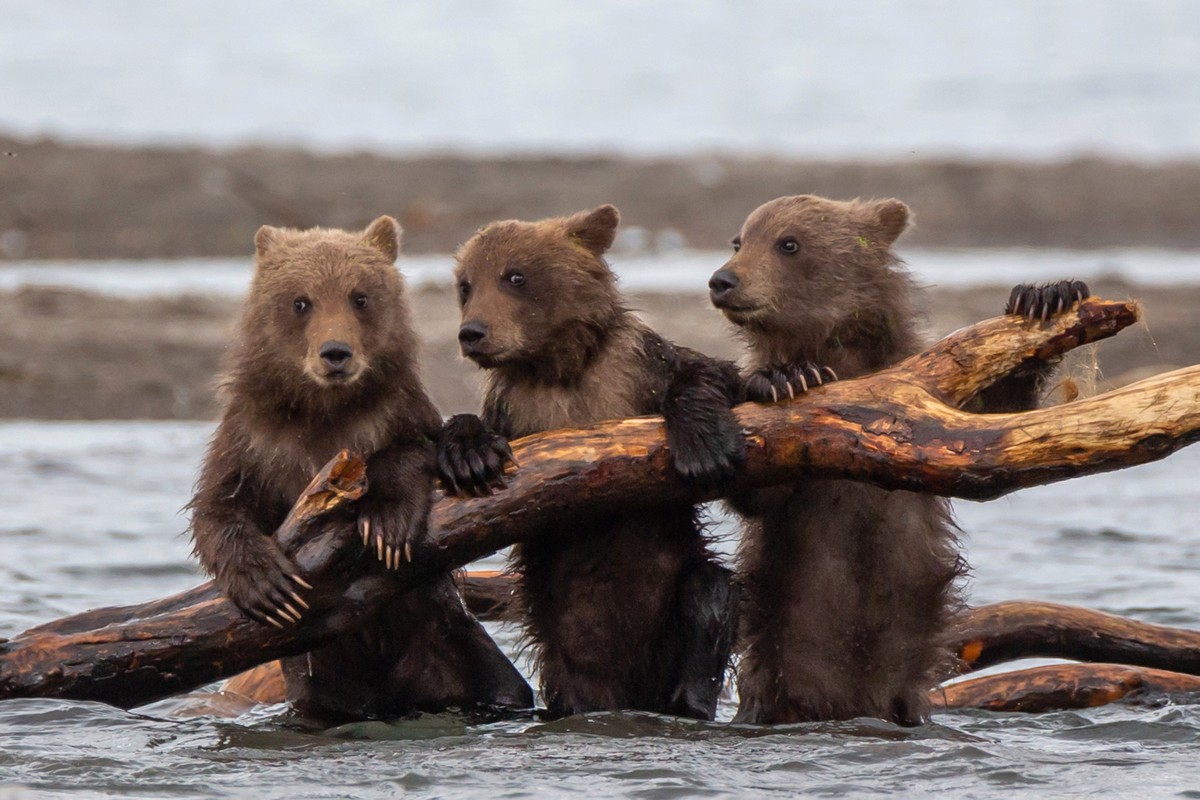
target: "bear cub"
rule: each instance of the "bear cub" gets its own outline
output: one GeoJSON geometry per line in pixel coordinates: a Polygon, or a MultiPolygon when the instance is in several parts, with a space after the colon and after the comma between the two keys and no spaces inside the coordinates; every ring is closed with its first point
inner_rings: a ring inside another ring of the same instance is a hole
{"type": "MultiPolygon", "coordinates": [[[[298,621],[307,607],[303,592],[311,587],[271,536],[313,474],[343,448],[364,454],[371,488],[356,508],[359,529],[368,545],[362,557],[382,562],[380,568],[397,569],[417,554],[425,536],[435,473],[435,441],[443,425],[417,377],[415,341],[401,277],[394,265],[399,249],[400,226],[384,215],[362,232],[319,229],[303,231],[262,227],[256,235],[256,268],[237,337],[227,356],[229,369],[222,382],[224,412],[207,452],[191,505],[194,552],[222,592],[253,620],[279,628],[298,621]]],[[[352,634],[308,654],[284,661],[288,696],[301,712],[326,719],[390,717],[415,709],[440,710],[448,706],[532,707],[531,689],[463,606],[448,573],[426,587],[404,594],[352,634]]]]}
{"type": "MultiPolygon", "coordinates": [[[[465,414],[450,420],[438,460],[445,484],[468,493],[485,491],[502,474],[504,441],[550,429],[581,426],[607,419],[662,413],[674,467],[684,480],[715,484],[732,476],[742,456],[743,443],[731,407],[741,396],[737,368],[665,340],[639,321],[625,306],[604,255],[614,240],[619,220],[617,208],[607,205],[571,216],[534,222],[502,221],[484,227],[457,251],[456,275],[462,312],[461,351],[487,373],[482,419],[465,414]]],[[[560,522],[571,531],[529,541],[515,549],[527,635],[534,646],[545,704],[552,715],[564,715],[596,710],[635,709],[712,719],[736,630],[733,576],[709,552],[693,505],[684,503],[662,509],[617,511],[560,522]]]]}
{"type": "MultiPolygon", "coordinates": [[[[945,644],[946,629],[961,606],[955,584],[963,570],[948,501],[931,495],[882,489],[862,482],[816,479],[750,493],[732,503],[746,519],[738,558],[748,595],[739,672],[739,721],[770,724],[873,716],[905,725],[919,724],[929,716],[927,692],[946,676],[953,659],[945,644]]],[[[736,326],[748,345],[747,399],[775,403],[829,380],[852,378],[876,371],[916,352],[921,346],[913,304],[914,283],[891,247],[909,224],[909,209],[898,200],[838,202],[810,195],[779,198],[754,210],[733,240],[734,256],[709,280],[711,302],[736,326]]],[[[1031,409],[1051,365],[1038,363],[981,392],[972,405],[980,411],[1031,409]]],[[[1044,319],[1089,296],[1086,284],[1066,281],[1041,287],[1016,286],[1005,311],[1044,319]]]]}

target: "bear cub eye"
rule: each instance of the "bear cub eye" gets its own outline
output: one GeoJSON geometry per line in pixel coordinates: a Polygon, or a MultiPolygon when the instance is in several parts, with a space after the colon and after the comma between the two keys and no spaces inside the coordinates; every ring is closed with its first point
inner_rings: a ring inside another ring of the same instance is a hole
{"type": "Polygon", "coordinates": [[[465,303],[469,297],[470,293],[470,283],[464,280],[458,284],[458,294],[460,303],[465,303]]]}
{"type": "Polygon", "coordinates": [[[794,255],[799,251],[800,247],[799,242],[793,237],[787,237],[782,239],[777,243],[777,247],[782,254],[789,255],[794,255]]]}
{"type": "Polygon", "coordinates": [[[368,304],[368,298],[366,294],[359,293],[352,296],[352,302],[355,308],[361,310],[366,308],[368,304]]]}
{"type": "Polygon", "coordinates": [[[297,314],[303,315],[309,311],[312,305],[310,300],[306,297],[297,297],[293,302],[293,306],[297,314]]]}
{"type": "Polygon", "coordinates": [[[524,274],[518,270],[510,270],[504,274],[502,279],[514,287],[518,287],[524,285],[526,281],[524,274]]]}
{"type": "Polygon", "coordinates": [[[740,237],[735,237],[731,240],[731,244],[735,253],[739,252],[741,245],[741,241],[740,237]]]}

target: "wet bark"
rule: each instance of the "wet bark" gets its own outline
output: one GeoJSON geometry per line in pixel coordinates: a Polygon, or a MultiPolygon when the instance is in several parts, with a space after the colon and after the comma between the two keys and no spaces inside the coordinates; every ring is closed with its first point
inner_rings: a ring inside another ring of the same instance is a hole
{"type": "Polygon", "coordinates": [[[1008,661],[1031,657],[1060,658],[1086,662],[1109,662],[1200,675],[1200,631],[1157,625],[1085,608],[1045,602],[1009,601],[975,608],[964,616],[956,627],[954,647],[966,672],[1008,661]]]}

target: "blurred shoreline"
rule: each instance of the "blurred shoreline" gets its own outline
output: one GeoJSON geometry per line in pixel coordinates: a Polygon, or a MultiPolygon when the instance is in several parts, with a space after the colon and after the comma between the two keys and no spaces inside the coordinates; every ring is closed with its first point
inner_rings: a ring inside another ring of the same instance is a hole
{"type": "MultiPolygon", "coordinates": [[[[903,248],[1050,247],[1084,250],[1115,247],[1200,248],[1200,162],[1138,163],[1093,159],[1054,163],[986,161],[833,162],[698,156],[674,159],[426,156],[394,158],[368,154],[324,155],[289,149],[131,148],[0,138],[0,261],[56,259],[223,257],[251,258],[253,232],[261,224],[358,228],[380,213],[394,213],[404,226],[406,254],[449,253],[480,225],[498,218],[539,218],[613,201],[623,210],[624,251],[655,259],[687,247],[723,250],[747,213],[760,203],[783,193],[809,192],[836,197],[897,196],[910,204],[919,222],[903,248]]],[[[24,287],[0,291],[0,314],[8,334],[0,339],[0,418],[69,419],[213,419],[218,412],[212,388],[241,303],[232,298],[179,294],[153,298],[97,294],[74,289],[24,287]]],[[[1087,389],[1103,389],[1170,368],[1200,362],[1200,286],[1181,277],[1179,286],[1109,279],[1092,282],[1098,295],[1144,298],[1147,324],[1075,357],[1070,371],[1087,389]]],[[[479,373],[457,356],[457,311],[449,286],[429,284],[411,288],[425,383],[443,414],[472,410],[478,407],[479,373]]],[[[669,288],[629,292],[633,306],[667,336],[714,355],[736,359],[741,345],[699,291],[669,288]]],[[[999,272],[992,287],[932,288],[925,293],[929,333],[935,337],[998,313],[1008,293],[999,272]]]]}
{"type": "Polygon", "coordinates": [[[839,198],[896,196],[914,208],[918,226],[905,240],[910,247],[1057,247],[1083,249],[1110,247],[1200,248],[1200,161],[1138,162],[1093,158],[1057,162],[931,159],[856,162],[698,155],[678,158],[592,157],[479,157],[448,155],[390,157],[365,153],[330,155],[283,148],[211,149],[70,144],[0,137],[0,259],[148,258],[247,255],[254,231],[262,224],[355,228],[383,213],[397,215],[405,229],[405,251],[412,254],[450,252],[482,224],[500,218],[540,218],[611,202],[623,211],[623,227],[648,242],[695,248],[723,248],[754,206],[782,194],[813,193],[839,198]]]}
{"type": "MultiPolygon", "coordinates": [[[[125,298],[60,288],[29,287],[0,292],[0,318],[5,321],[6,336],[0,338],[0,419],[215,419],[219,411],[213,391],[224,348],[233,336],[241,301],[235,298],[193,295],[125,298]]],[[[1093,281],[1093,292],[1108,298],[1141,298],[1146,322],[1071,355],[1061,374],[1075,378],[1085,396],[1160,372],[1200,362],[1200,327],[1195,324],[1195,310],[1200,307],[1200,286],[1138,286],[1118,281],[1093,281]]],[[[421,343],[421,372],[427,389],[443,415],[477,410],[479,406],[479,371],[458,357],[457,329],[459,318],[453,290],[449,285],[425,284],[411,289],[410,304],[421,343]]],[[[626,293],[631,306],[667,337],[713,355],[736,359],[741,351],[740,341],[700,291],[636,291],[626,293]]],[[[1010,286],[930,289],[923,293],[929,337],[940,337],[965,325],[996,315],[1002,308],[1010,286]]]]}

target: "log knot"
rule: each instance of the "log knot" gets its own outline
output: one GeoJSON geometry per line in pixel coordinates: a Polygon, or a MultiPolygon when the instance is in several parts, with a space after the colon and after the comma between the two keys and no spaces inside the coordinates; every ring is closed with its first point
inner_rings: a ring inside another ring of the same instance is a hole
{"type": "Polygon", "coordinates": [[[889,437],[900,443],[910,443],[913,439],[913,431],[911,426],[906,422],[895,417],[887,416],[878,418],[865,426],[863,430],[870,434],[889,437]]]}

